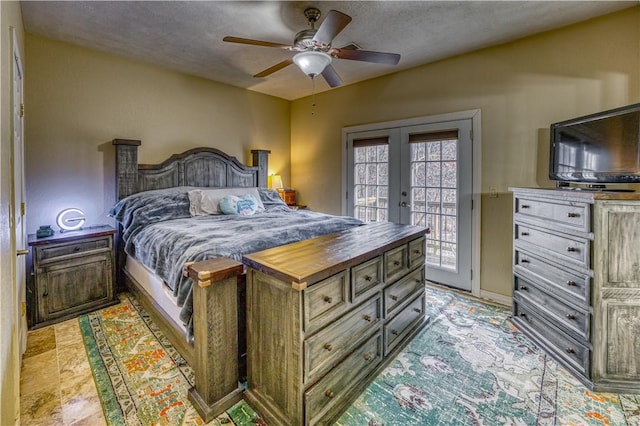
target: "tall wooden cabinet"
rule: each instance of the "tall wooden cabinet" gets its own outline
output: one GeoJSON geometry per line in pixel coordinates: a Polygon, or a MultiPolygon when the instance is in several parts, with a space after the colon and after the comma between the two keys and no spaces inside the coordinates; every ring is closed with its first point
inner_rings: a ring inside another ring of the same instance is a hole
{"type": "Polygon", "coordinates": [[[510,188],[514,194],[513,323],[590,388],[600,391],[640,393],[640,193],[594,192],[582,190],[510,188]]]}

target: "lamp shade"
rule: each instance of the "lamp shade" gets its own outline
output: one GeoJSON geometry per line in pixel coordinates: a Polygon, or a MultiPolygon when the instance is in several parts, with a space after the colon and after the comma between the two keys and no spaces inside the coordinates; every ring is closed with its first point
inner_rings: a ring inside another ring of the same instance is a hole
{"type": "Polygon", "coordinates": [[[283,184],[282,179],[280,175],[272,175],[271,178],[271,188],[274,189],[279,189],[283,188],[283,184]]]}
{"type": "Polygon", "coordinates": [[[321,73],[325,68],[328,65],[333,61],[330,55],[326,53],[318,51],[304,51],[295,55],[293,58],[294,63],[308,76],[316,76],[321,73]]]}

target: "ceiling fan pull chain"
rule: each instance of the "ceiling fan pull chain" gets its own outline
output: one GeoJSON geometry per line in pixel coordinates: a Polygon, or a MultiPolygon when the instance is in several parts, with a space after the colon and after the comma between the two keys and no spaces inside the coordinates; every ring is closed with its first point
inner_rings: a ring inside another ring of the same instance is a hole
{"type": "Polygon", "coordinates": [[[315,109],[316,105],[315,98],[315,80],[314,75],[311,75],[312,85],[312,98],[311,111],[311,115],[314,116],[315,114],[315,109]]]}

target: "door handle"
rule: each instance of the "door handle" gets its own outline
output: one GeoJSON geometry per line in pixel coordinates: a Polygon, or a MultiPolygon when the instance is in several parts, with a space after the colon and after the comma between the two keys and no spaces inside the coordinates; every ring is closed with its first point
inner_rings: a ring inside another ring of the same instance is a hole
{"type": "Polygon", "coordinates": [[[16,255],[19,256],[25,255],[29,254],[29,249],[19,249],[21,250],[17,250],[16,255]]]}
{"type": "Polygon", "coordinates": [[[405,208],[410,206],[409,205],[407,202],[402,202],[401,201],[400,206],[405,208]]]}

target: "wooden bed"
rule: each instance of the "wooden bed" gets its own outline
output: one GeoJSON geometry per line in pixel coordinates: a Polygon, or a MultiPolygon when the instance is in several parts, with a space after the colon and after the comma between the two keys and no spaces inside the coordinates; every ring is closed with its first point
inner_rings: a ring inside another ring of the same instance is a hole
{"type": "MultiPolygon", "coordinates": [[[[190,399],[203,419],[207,422],[242,398],[243,387],[238,383],[246,366],[245,286],[245,277],[242,264],[229,259],[219,258],[185,267],[185,273],[194,280],[193,303],[193,317],[194,339],[187,339],[184,333],[146,290],[125,268],[126,257],[122,242],[118,240],[117,275],[118,290],[128,289],[138,300],[195,372],[195,386],[189,392],[190,399]]],[[[130,195],[144,191],[183,186],[206,187],[267,187],[268,150],[252,150],[253,166],[243,165],[235,158],[213,148],[196,148],[172,156],[162,163],[153,165],[138,164],[138,148],[142,142],[138,140],[116,139],[112,141],[116,149],[116,197],[118,201],[130,195]]]]}

